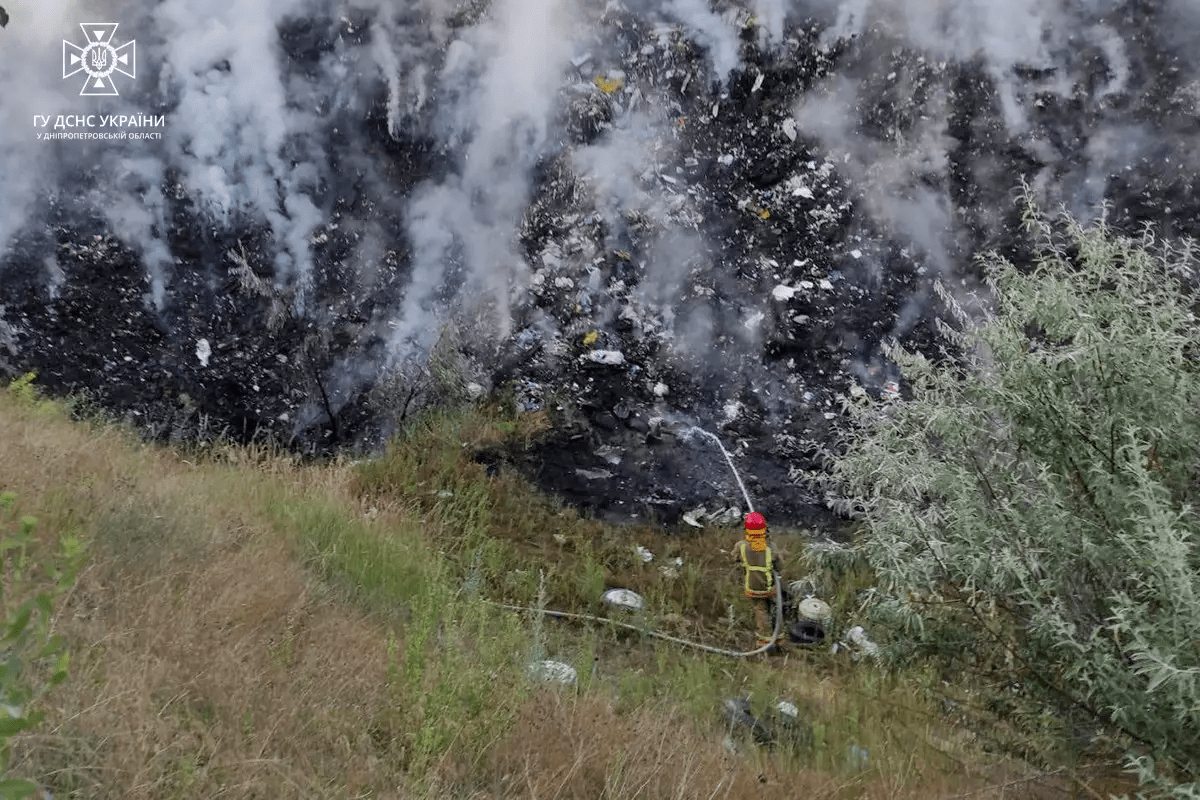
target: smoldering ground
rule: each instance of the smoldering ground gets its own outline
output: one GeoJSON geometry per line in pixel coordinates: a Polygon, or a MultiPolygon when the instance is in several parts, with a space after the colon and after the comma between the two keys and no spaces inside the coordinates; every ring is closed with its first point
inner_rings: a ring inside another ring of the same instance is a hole
{"type": "Polygon", "coordinates": [[[1151,4],[837,0],[588,4],[572,0],[322,4],[282,0],[248,6],[211,0],[78,3],[5,3],[12,19],[0,35],[0,368],[11,374],[34,368],[48,390],[82,392],[160,439],[214,435],[274,437],[310,452],[373,447],[424,404],[462,393],[469,381],[491,390],[514,386],[522,407],[574,410],[553,446],[521,463],[545,485],[606,514],[674,519],[685,509],[739,502],[724,460],[671,432],[685,422],[720,432],[761,503],[791,517],[819,520],[824,505],[803,477],[839,423],[837,396],[858,382],[874,393],[895,374],[878,353],[885,336],[930,350],[939,309],[930,282],[938,278],[964,297],[974,289],[973,253],[1012,245],[1022,178],[1044,202],[1130,230],[1151,221],[1171,235],[1195,235],[1196,118],[1200,64],[1179,31],[1197,19],[1187,0],[1151,4]],[[80,97],[78,83],[62,78],[62,44],[99,17],[119,23],[117,41],[137,41],[137,79],[115,78],[120,96],[80,97]],[[38,140],[32,118],[161,115],[161,140],[38,140]]]}

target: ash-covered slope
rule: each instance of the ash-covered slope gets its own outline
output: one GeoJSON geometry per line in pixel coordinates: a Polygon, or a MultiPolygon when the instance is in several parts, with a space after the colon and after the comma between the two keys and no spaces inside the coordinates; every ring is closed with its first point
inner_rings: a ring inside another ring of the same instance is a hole
{"type": "Polygon", "coordinates": [[[878,354],[885,337],[927,350],[934,345],[936,279],[967,303],[977,287],[970,257],[982,247],[1012,248],[1022,179],[1041,201],[1130,230],[1151,221],[1171,235],[1196,235],[1198,59],[1183,32],[1200,29],[1200,14],[1188,0],[1056,4],[863,0],[749,3],[526,0],[313,5],[290,0],[240,7],[203,0],[171,0],[153,5],[11,4],[1,63],[0,370],[38,370],[39,383],[56,391],[84,391],[157,437],[273,436],[308,451],[373,446],[428,401],[511,386],[525,409],[564,408],[575,420],[521,466],[575,502],[614,516],[671,520],[702,503],[711,512],[745,504],[721,457],[691,426],[721,432],[759,505],[778,517],[818,523],[828,512],[800,477],[839,421],[837,397],[856,383],[877,394],[897,376],[878,354]],[[61,42],[97,13],[120,20],[120,35],[137,40],[139,72],[118,97],[81,97],[60,71],[61,42]],[[41,141],[32,115],[161,115],[161,139],[41,141]]]}

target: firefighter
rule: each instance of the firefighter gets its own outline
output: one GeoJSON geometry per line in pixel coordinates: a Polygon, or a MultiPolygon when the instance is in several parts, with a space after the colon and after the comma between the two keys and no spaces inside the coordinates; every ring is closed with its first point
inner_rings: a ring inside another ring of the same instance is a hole
{"type": "Polygon", "coordinates": [[[767,541],[767,526],[763,514],[752,512],[745,517],[745,539],[738,542],[733,552],[734,558],[744,569],[744,592],[753,604],[758,647],[774,644],[774,633],[772,603],[776,590],[774,576],[774,553],[767,541]]]}

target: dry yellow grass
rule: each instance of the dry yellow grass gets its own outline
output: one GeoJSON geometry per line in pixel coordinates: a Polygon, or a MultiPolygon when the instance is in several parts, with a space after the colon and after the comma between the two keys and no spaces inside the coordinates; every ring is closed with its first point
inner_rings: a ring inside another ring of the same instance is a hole
{"type": "MultiPolygon", "coordinates": [[[[661,696],[630,705],[617,694],[619,683],[601,682],[577,693],[541,692],[524,702],[496,680],[497,706],[516,703],[484,746],[464,746],[471,731],[463,727],[417,778],[410,771],[419,725],[451,727],[462,720],[423,719],[402,712],[427,700],[421,693],[453,682],[438,673],[457,661],[430,659],[422,679],[397,687],[395,649],[404,654],[406,632],[397,619],[367,612],[306,570],[297,555],[297,543],[263,510],[269,503],[318,497],[360,520],[368,510],[355,496],[352,471],[344,465],[300,468],[292,459],[230,448],[204,462],[134,441],[116,429],[73,424],[53,411],[40,411],[0,395],[0,490],[17,492],[22,510],[39,516],[45,536],[74,532],[89,543],[93,558],[57,609],[55,629],[67,637],[73,656],[70,679],[51,694],[45,724],[16,742],[14,772],[44,782],[61,798],[477,798],[644,798],[940,797],[971,792],[972,797],[1054,796],[1047,781],[1025,781],[1012,768],[973,775],[931,749],[940,734],[922,723],[901,729],[871,757],[879,766],[857,775],[803,765],[785,754],[727,750],[720,725],[704,725],[661,696]]],[[[839,695],[840,684],[812,685],[798,672],[784,688],[814,716],[859,713],[869,702],[839,695]]],[[[413,523],[403,501],[376,497],[371,530],[383,537],[392,526],[413,523]]],[[[469,635],[458,631],[459,652],[475,652],[469,635]]],[[[946,745],[954,758],[970,756],[964,746],[946,745]]]]}

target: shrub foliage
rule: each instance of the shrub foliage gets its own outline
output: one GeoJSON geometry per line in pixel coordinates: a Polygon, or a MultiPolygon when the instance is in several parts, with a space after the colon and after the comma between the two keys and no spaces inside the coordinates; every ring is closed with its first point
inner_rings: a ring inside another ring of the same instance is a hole
{"type": "Polygon", "coordinates": [[[889,651],[895,660],[932,655],[948,667],[988,679],[992,709],[1007,709],[1007,722],[1028,738],[1051,722],[1062,732],[1114,735],[1147,785],[1157,783],[1187,797],[1200,772],[1200,526],[1195,507],[1200,466],[1200,342],[1191,252],[1163,247],[1148,235],[1137,241],[1067,219],[1052,222],[1030,205],[1024,220],[1034,245],[1034,262],[1023,270],[994,252],[982,257],[992,310],[972,320],[944,290],[941,294],[957,323],[944,329],[953,345],[936,362],[894,346],[889,352],[902,369],[912,397],[889,406],[862,398],[848,407],[856,428],[832,463],[831,494],[865,524],[852,547],[825,549],[827,564],[866,563],[878,578],[866,606],[893,636],[889,651]]]}

